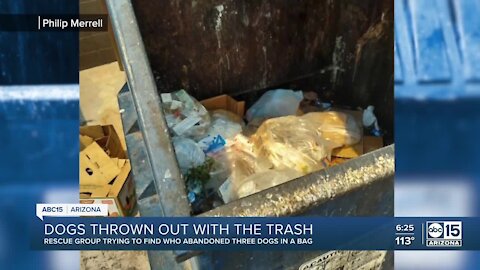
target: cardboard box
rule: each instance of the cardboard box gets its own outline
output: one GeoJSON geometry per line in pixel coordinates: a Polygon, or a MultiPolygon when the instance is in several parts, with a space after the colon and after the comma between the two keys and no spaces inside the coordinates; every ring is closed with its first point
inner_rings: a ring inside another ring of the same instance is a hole
{"type": "Polygon", "coordinates": [[[136,203],[136,198],[133,180],[130,173],[131,169],[129,160],[119,160],[119,162],[124,164],[120,172],[109,184],[103,185],[80,184],[80,203],[85,204],[92,204],[97,203],[104,204],[108,204],[109,216],[113,217],[118,216],[129,216],[133,214],[133,210],[136,203]]]}
{"type": "Polygon", "coordinates": [[[80,127],[80,150],[82,151],[87,146],[91,144],[92,140],[96,142],[107,154],[108,156],[116,158],[127,159],[125,151],[122,146],[120,139],[115,131],[113,125],[103,125],[105,126],[98,125],[93,126],[86,126],[80,127]]]}
{"type": "Polygon", "coordinates": [[[245,110],[245,102],[243,101],[238,101],[231,97],[227,95],[222,95],[218,96],[207,99],[200,101],[200,102],[208,111],[221,109],[226,110],[232,112],[236,114],[241,118],[245,117],[244,116],[245,110]]]}
{"type": "Polygon", "coordinates": [[[383,137],[368,136],[364,136],[363,141],[363,151],[364,153],[368,153],[383,147],[383,137]]]}
{"type": "Polygon", "coordinates": [[[117,163],[106,154],[103,150],[96,142],[92,142],[90,145],[86,146],[84,150],[80,152],[80,180],[81,184],[92,185],[97,185],[101,186],[106,185],[120,173],[120,169],[117,163]]]}
{"type": "Polygon", "coordinates": [[[106,126],[86,126],[80,128],[80,140],[81,150],[79,155],[80,161],[80,203],[89,204],[100,203],[109,205],[109,216],[126,216],[131,215],[136,202],[135,190],[133,180],[130,173],[131,167],[129,160],[125,159],[126,155],[121,145],[119,138],[111,124],[106,126]]]}

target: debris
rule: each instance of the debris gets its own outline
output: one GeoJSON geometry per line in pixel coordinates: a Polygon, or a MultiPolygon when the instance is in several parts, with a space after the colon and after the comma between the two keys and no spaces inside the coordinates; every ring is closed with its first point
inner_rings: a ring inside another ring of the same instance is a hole
{"type": "Polygon", "coordinates": [[[176,136],[181,136],[196,139],[200,139],[205,136],[206,131],[210,125],[210,117],[208,112],[202,104],[192,97],[183,89],[172,93],[162,93],[163,108],[165,112],[165,117],[167,125],[176,136]]]}
{"type": "Polygon", "coordinates": [[[296,91],[285,89],[277,89],[275,90],[271,90],[262,95],[260,99],[252,106],[248,110],[246,114],[246,118],[249,122],[256,118],[269,118],[278,117],[296,114],[300,103],[303,99],[303,93],[300,91],[296,91]]]}
{"type": "Polygon", "coordinates": [[[126,158],[126,154],[122,147],[120,140],[112,125],[97,126],[84,126],[80,127],[80,153],[79,157],[80,177],[80,203],[85,204],[108,204],[109,217],[118,216],[130,216],[134,214],[134,207],[136,203],[136,195],[132,178],[130,173],[131,171],[130,161],[126,158]]]}
{"type": "Polygon", "coordinates": [[[302,118],[311,122],[323,138],[333,143],[336,147],[352,145],[359,142],[362,136],[362,130],[357,124],[355,120],[351,115],[341,112],[336,112],[332,111],[330,112],[314,112],[303,115],[302,118]]]}
{"type": "Polygon", "coordinates": [[[381,130],[379,126],[377,118],[374,113],[375,106],[369,105],[363,112],[363,124],[364,126],[370,133],[371,134],[375,136],[381,136],[382,134],[381,130]]]}
{"type": "MultiPolygon", "coordinates": [[[[350,158],[362,155],[363,147],[362,111],[331,111],[331,103],[321,102],[315,92],[305,92],[282,89],[267,91],[247,112],[248,125],[243,121],[244,103],[225,95],[202,101],[205,107],[181,90],[168,96],[161,95],[167,107],[166,120],[175,135],[173,141],[178,161],[186,183],[188,198],[194,214],[204,212],[220,205],[272,187],[321,169],[345,162],[350,158]],[[331,158],[332,152],[336,157],[331,158]]],[[[368,123],[375,129],[379,125],[373,112],[373,106],[369,106],[363,113],[363,124],[368,123]]]]}
{"type": "Polygon", "coordinates": [[[329,157],[332,147],[330,143],[321,137],[311,122],[301,117],[293,116],[286,116],[267,120],[263,123],[252,137],[252,141],[255,147],[254,150],[257,155],[265,158],[271,161],[275,168],[291,168],[303,173],[307,173],[324,168],[324,164],[323,159],[329,157]]]}
{"type": "Polygon", "coordinates": [[[173,144],[180,169],[182,173],[185,173],[192,168],[202,165],[205,161],[205,154],[196,142],[191,139],[183,137],[178,137],[173,137],[173,144]]]}
{"type": "Polygon", "coordinates": [[[319,98],[317,93],[312,91],[308,91],[310,92],[304,92],[303,94],[304,98],[301,102],[300,105],[300,109],[303,113],[316,112],[323,111],[327,111],[331,109],[332,104],[328,102],[322,102],[319,98]]]}
{"type": "Polygon", "coordinates": [[[222,150],[226,144],[226,142],[224,138],[219,134],[215,135],[217,136],[213,136],[209,135],[203,139],[198,142],[199,147],[202,149],[205,154],[213,154],[217,152],[222,150]]]}
{"type": "Polygon", "coordinates": [[[222,110],[218,110],[211,113],[211,117],[212,121],[210,126],[207,132],[208,135],[213,136],[218,134],[222,136],[222,137],[226,139],[230,139],[234,137],[238,134],[242,132],[245,125],[242,119],[238,117],[234,114],[227,111],[222,110]]]}

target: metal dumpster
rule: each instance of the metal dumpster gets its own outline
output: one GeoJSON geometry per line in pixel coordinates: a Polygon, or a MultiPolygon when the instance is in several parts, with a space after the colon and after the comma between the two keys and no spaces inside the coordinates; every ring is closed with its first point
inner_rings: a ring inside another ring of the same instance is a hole
{"type": "MultiPolygon", "coordinates": [[[[128,150],[136,185],[139,209],[142,216],[190,216],[190,208],[186,195],[184,182],[178,168],[160,103],[159,93],[184,88],[198,99],[224,94],[241,97],[249,104],[263,93],[266,89],[283,86],[317,91],[321,97],[354,107],[374,105],[383,127],[387,132],[384,140],[390,145],[342,164],[310,174],[284,184],[227,204],[202,214],[202,216],[281,216],[296,215],[319,216],[364,216],[393,215],[393,186],[394,164],[393,125],[393,0],[367,1],[326,1],[305,0],[295,2],[266,0],[257,2],[244,0],[174,1],[106,0],[128,82],[118,95],[128,150]]],[[[310,269],[303,264],[327,252],[194,252],[160,252],[148,252],[152,269],[310,269]]],[[[335,255],[341,261],[346,257],[375,262],[371,269],[388,269],[394,267],[390,254],[379,252],[341,252],[335,255]]],[[[338,266],[347,269],[356,269],[352,259],[338,266]]]]}

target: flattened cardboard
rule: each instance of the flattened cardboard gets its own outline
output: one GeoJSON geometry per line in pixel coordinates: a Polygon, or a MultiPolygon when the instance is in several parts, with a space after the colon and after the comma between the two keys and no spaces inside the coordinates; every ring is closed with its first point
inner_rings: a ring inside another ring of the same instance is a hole
{"type": "Polygon", "coordinates": [[[363,149],[364,153],[372,152],[373,151],[383,147],[383,137],[368,136],[364,136],[363,141],[363,149]]]}
{"type": "Polygon", "coordinates": [[[135,191],[132,177],[130,176],[131,166],[129,160],[118,159],[117,164],[123,164],[120,173],[115,178],[111,184],[101,186],[97,185],[90,185],[80,184],[80,203],[90,204],[95,203],[109,204],[109,216],[128,216],[132,214],[136,201],[135,191]]]}
{"type": "Polygon", "coordinates": [[[105,136],[103,129],[101,125],[97,125],[93,126],[84,126],[80,127],[80,135],[88,136],[89,137],[94,138],[92,139],[99,138],[105,136]]]}
{"type": "Polygon", "coordinates": [[[112,186],[110,185],[99,186],[95,185],[82,185],[81,183],[80,188],[80,197],[81,199],[85,198],[98,197],[106,197],[110,191],[112,186]]]}
{"type": "Polygon", "coordinates": [[[116,202],[119,207],[121,211],[123,216],[131,216],[136,202],[136,195],[133,180],[130,174],[131,166],[129,160],[126,160],[125,164],[122,169],[122,170],[115,180],[109,193],[107,197],[115,197],[116,202]]]}
{"type": "Polygon", "coordinates": [[[114,198],[91,198],[89,199],[80,199],[80,203],[83,204],[107,204],[108,206],[108,216],[111,217],[117,217],[122,215],[121,211],[116,203],[114,198]]]}
{"type": "Polygon", "coordinates": [[[117,163],[112,160],[103,150],[97,143],[92,143],[80,152],[80,183],[87,185],[106,185],[117,176],[120,172],[120,168],[118,168],[117,163]]]}
{"type": "Polygon", "coordinates": [[[95,126],[86,126],[80,127],[80,135],[87,136],[93,139],[99,145],[105,150],[110,157],[114,157],[124,159],[126,158],[126,154],[121,144],[120,139],[114,129],[113,125],[105,125],[103,126],[97,125],[95,126]]]}
{"type": "Polygon", "coordinates": [[[120,172],[115,179],[108,194],[111,197],[116,197],[120,192],[130,173],[131,167],[130,163],[127,159],[122,168],[120,172]]]}
{"type": "Polygon", "coordinates": [[[80,144],[80,151],[84,150],[87,146],[94,142],[94,140],[90,137],[85,135],[81,135],[79,136],[80,144]]]}
{"type": "Polygon", "coordinates": [[[129,160],[123,159],[118,159],[117,165],[119,168],[123,168],[125,164],[128,160],[129,163],[129,160]]]}
{"type": "Polygon", "coordinates": [[[231,97],[227,95],[222,95],[218,96],[207,99],[200,101],[201,103],[206,109],[210,111],[214,110],[223,109],[232,112],[236,114],[240,117],[242,118],[244,117],[245,109],[245,102],[243,101],[238,101],[231,97]]]}
{"type": "Polygon", "coordinates": [[[133,180],[130,174],[131,168],[129,160],[125,159],[126,155],[121,145],[119,138],[111,124],[106,126],[86,126],[80,128],[80,142],[81,146],[80,159],[80,203],[88,204],[99,203],[108,205],[109,212],[109,216],[126,216],[132,214],[136,201],[133,180]]]}

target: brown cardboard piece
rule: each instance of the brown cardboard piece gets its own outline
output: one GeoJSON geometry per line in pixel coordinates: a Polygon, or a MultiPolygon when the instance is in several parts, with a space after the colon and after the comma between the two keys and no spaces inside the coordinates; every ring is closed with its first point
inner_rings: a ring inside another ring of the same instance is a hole
{"type": "Polygon", "coordinates": [[[87,146],[93,143],[94,141],[91,137],[84,135],[80,135],[80,151],[84,150],[87,146]]]}
{"type": "Polygon", "coordinates": [[[136,201],[136,197],[134,187],[133,180],[130,174],[131,168],[129,160],[123,160],[124,165],[119,173],[110,184],[104,185],[80,184],[80,203],[87,204],[100,203],[109,204],[109,216],[128,216],[132,214],[136,201]]]}
{"type": "MultiPolygon", "coordinates": [[[[120,139],[114,129],[113,125],[105,125],[103,126],[98,125],[94,126],[86,126],[80,127],[80,140],[82,144],[82,135],[83,136],[87,136],[93,139],[97,144],[101,146],[110,157],[114,157],[122,159],[126,159],[126,153],[121,144],[120,139]]],[[[85,141],[84,137],[83,141],[85,141]]]]}
{"type": "Polygon", "coordinates": [[[363,141],[363,151],[364,153],[368,153],[383,147],[383,137],[368,136],[364,136],[363,141]]]}
{"type": "Polygon", "coordinates": [[[96,125],[94,126],[84,126],[80,127],[80,135],[87,136],[93,139],[99,138],[105,136],[105,134],[102,126],[100,125],[96,125]]]}
{"type": "Polygon", "coordinates": [[[129,160],[124,158],[126,155],[120,143],[119,138],[111,124],[106,126],[86,126],[80,128],[80,143],[81,147],[80,158],[80,203],[87,204],[99,203],[100,204],[108,204],[109,216],[124,216],[131,215],[136,202],[134,184],[130,173],[131,167],[129,160]]]}
{"type": "Polygon", "coordinates": [[[81,199],[85,199],[95,197],[107,197],[108,194],[111,188],[111,185],[98,186],[96,185],[82,185],[81,183],[80,188],[80,197],[81,199]]]}
{"type": "Polygon", "coordinates": [[[95,141],[80,152],[80,181],[82,184],[95,185],[106,185],[120,173],[120,169],[117,165],[117,162],[114,162],[103,150],[95,141]]]}
{"type": "Polygon", "coordinates": [[[236,114],[240,117],[242,118],[244,117],[245,109],[245,102],[243,101],[238,101],[231,97],[227,95],[222,95],[218,96],[207,99],[200,101],[200,102],[208,111],[222,109],[232,112],[236,114]]]}
{"type": "Polygon", "coordinates": [[[120,173],[116,178],[108,194],[108,197],[115,198],[115,200],[122,212],[123,216],[128,216],[132,214],[136,201],[136,197],[133,180],[130,173],[131,171],[131,166],[129,160],[125,160],[125,162],[120,173]]]}

